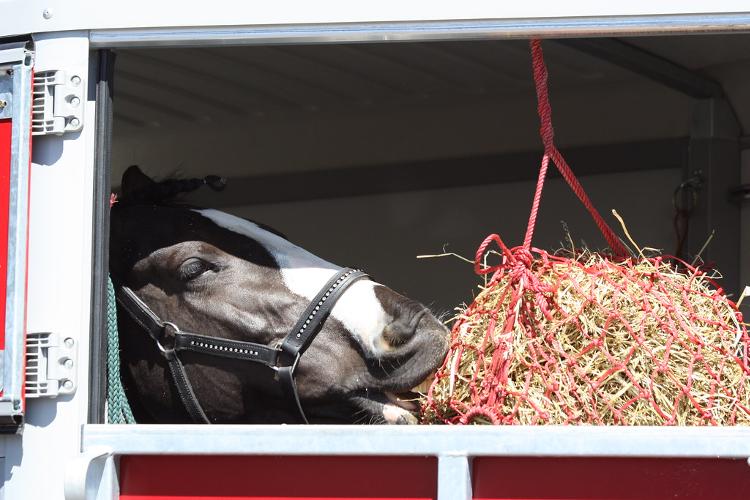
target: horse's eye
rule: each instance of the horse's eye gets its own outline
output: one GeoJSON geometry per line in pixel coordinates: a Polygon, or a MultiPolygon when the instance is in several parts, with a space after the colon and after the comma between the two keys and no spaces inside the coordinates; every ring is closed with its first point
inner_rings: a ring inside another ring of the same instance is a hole
{"type": "Polygon", "coordinates": [[[181,280],[188,281],[196,278],[213,268],[211,264],[199,258],[194,257],[186,260],[179,266],[178,273],[181,280]]]}

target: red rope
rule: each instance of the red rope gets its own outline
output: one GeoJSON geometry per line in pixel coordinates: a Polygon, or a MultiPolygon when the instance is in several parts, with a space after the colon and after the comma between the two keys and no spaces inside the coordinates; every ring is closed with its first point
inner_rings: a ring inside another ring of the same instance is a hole
{"type": "Polygon", "coordinates": [[[546,172],[546,163],[551,159],[563,177],[590,214],[616,257],[624,258],[629,254],[618,238],[596,209],[562,155],[554,144],[554,131],[552,121],[552,113],[548,90],[548,75],[540,40],[533,40],[530,42],[532,55],[532,65],[538,105],[538,113],[540,120],[540,134],[544,147],[545,154],[540,171],[539,179],[524,244],[524,248],[530,248],[536,221],[536,215],[546,172]]]}
{"type": "Polygon", "coordinates": [[[530,250],[539,207],[549,162],[549,155],[544,154],[539,173],[528,224],[523,246],[526,250],[530,250]]]}

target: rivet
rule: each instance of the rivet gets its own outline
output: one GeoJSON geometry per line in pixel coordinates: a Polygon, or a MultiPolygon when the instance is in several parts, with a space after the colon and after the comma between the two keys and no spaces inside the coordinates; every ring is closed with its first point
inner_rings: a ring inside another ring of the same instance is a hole
{"type": "Polygon", "coordinates": [[[44,19],[50,20],[53,16],[53,10],[49,8],[45,8],[47,9],[44,9],[42,14],[44,19]]]}
{"type": "Polygon", "coordinates": [[[73,85],[76,86],[80,85],[81,81],[81,78],[77,75],[73,75],[70,80],[73,85]]]}
{"type": "Polygon", "coordinates": [[[72,381],[67,379],[62,382],[63,387],[67,390],[71,390],[72,389],[74,385],[72,381]]]}
{"type": "Polygon", "coordinates": [[[78,118],[72,118],[70,122],[70,125],[73,127],[78,127],[80,124],[80,122],[78,118]]]}
{"type": "Polygon", "coordinates": [[[75,342],[73,338],[69,337],[68,337],[64,339],[64,343],[66,347],[71,348],[74,346],[75,342]]]}

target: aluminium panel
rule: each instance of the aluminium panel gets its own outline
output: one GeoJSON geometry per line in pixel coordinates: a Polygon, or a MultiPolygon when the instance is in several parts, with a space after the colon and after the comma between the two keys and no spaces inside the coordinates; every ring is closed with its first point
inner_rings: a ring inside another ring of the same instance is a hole
{"type": "Polygon", "coordinates": [[[0,44],[0,59],[5,61],[0,67],[0,94],[6,97],[0,99],[4,114],[0,115],[0,148],[0,205],[0,274],[6,277],[0,284],[0,323],[3,327],[0,343],[1,378],[0,383],[0,431],[15,431],[23,420],[24,400],[26,276],[28,200],[31,136],[30,131],[31,97],[33,54],[13,44],[6,53],[0,44]]]}
{"type": "Polygon", "coordinates": [[[82,451],[105,447],[115,454],[276,455],[352,455],[473,456],[539,456],[745,458],[750,457],[750,427],[644,427],[600,426],[373,426],[369,427],[330,425],[237,426],[227,425],[99,425],[83,426],[82,451]]]}
{"type": "Polygon", "coordinates": [[[136,29],[161,27],[188,28],[199,26],[266,26],[371,23],[412,23],[417,22],[494,20],[543,24],[553,22],[562,26],[588,19],[595,25],[601,25],[604,18],[619,19],[618,24],[642,28],[653,18],[662,17],[661,26],[665,17],[691,15],[702,17],[700,29],[740,29],[743,24],[736,19],[731,21],[726,17],[748,12],[747,2],[742,0],[692,0],[657,2],[634,0],[627,2],[603,2],[591,0],[573,0],[566,2],[499,2],[491,0],[468,2],[417,0],[407,3],[396,0],[383,0],[376,2],[351,2],[344,0],[322,0],[315,2],[284,0],[264,3],[260,9],[255,2],[240,3],[230,0],[215,0],[207,10],[204,3],[195,0],[151,2],[146,0],[116,1],[108,2],[106,9],[101,9],[95,0],[7,0],[3,3],[4,17],[14,19],[0,30],[0,36],[74,30],[136,29]]]}

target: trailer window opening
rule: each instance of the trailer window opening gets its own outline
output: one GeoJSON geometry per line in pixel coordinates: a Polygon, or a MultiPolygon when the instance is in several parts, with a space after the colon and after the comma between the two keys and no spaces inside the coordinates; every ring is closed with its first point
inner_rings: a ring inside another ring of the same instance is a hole
{"type": "MultiPolygon", "coordinates": [[[[199,190],[183,196],[187,203],[218,209],[271,226],[302,247],[336,264],[361,266],[395,290],[424,303],[445,317],[473,295],[478,281],[468,264],[453,257],[417,259],[417,255],[454,253],[471,258],[485,235],[498,230],[521,239],[541,150],[527,41],[482,40],[393,43],[220,47],[115,49],[110,188],[117,192],[125,168],[136,164],[152,178],[200,178],[213,174],[228,178],[225,191],[199,190]]],[[[727,201],[691,214],[689,236],[675,232],[674,190],[699,171],[707,175],[719,169],[736,169],[738,186],[742,126],[749,118],[741,105],[746,98],[738,85],[748,73],[744,57],[750,38],[744,35],[695,36],[545,41],[558,143],[602,212],[617,208],[642,244],[673,253],[684,235],[684,253],[696,253],[712,228],[728,218],[739,222],[738,206],[727,201]],[[717,118],[707,108],[718,102],[728,106],[727,117],[735,119],[736,137],[706,135],[707,122],[717,118]],[[711,165],[689,151],[713,148],[712,140],[737,149],[736,156],[711,165]]],[[[599,248],[605,245],[558,177],[554,177],[546,190],[535,244],[542,248],[559,248],[568,230],[575,241],[599,248]]],[[[709,252],[724,265],[726,288],[737,291],[748,271],[740,268],[740,233],[723,230],[709,252]]],[[[704,188],[728,192],[729,184],[704,188]]]]}

